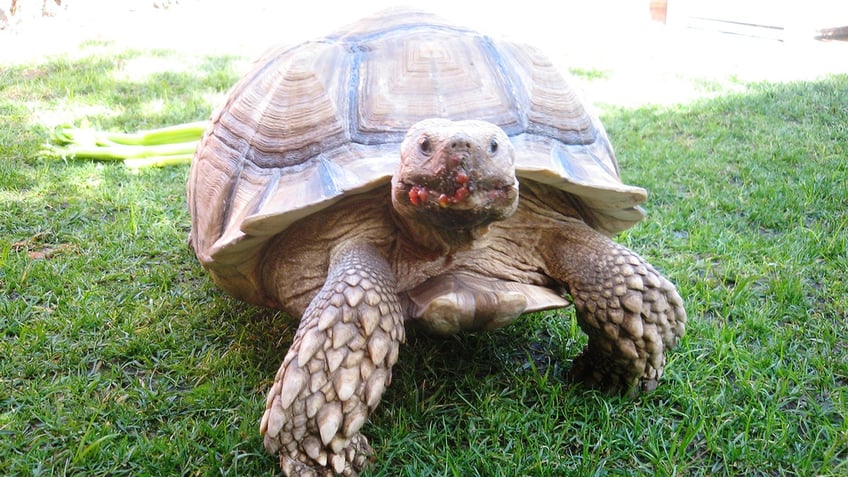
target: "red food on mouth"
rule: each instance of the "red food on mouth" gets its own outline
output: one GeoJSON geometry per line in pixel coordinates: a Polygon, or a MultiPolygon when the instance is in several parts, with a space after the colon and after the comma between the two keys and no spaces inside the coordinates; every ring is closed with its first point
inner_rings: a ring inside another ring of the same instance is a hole
{"type": "Polygon", "coordinates": [[[428,200],[436,198],[435,202],[437,202],[441,207],[445,207],[451,204],[458,204],[468,197],[473,189],[469,183],[469,178],[467,174],[463,172],[458,172],[455,177],[455,182],[457,186],[452,193],[450,191],[441,193],[435,192],[422,185],[414,185],[409,188],[408,195],[410,203],[415,206],[426,204],[428,200]]]}
{"type": "Polygon", "coordinates": [[[419,200],[418,193],[415,187],[414,187],[410,189],[408,194],[410,202],[415,206],[419,205],[419,200]]]}
{"type": "Polygon", "coordinates": [[[425,187],[416,185],[411,187],[408,193],[409,199],[412,204],[416,206],[427,200],[429,195],[429,191],[425,187]]]}
{"type": "Polygon", "coordinates": [[[469,194],[469,190],[464,186],[459,188],[458,188],[455,193],[453,198],[455,203],[456,202],[460,202],[465,199],[468,195],[469,194]]]}

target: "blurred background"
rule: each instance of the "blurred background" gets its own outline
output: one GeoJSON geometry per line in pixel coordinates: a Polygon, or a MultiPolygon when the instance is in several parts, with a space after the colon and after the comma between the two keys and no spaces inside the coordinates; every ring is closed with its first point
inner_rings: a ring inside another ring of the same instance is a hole
{"type": "MultiPolygon", "coordinates": [[[[424,9],[493,36],[506,37],[542,48],[561,67],[599,72],[602,80],[591,82],[590,99],[624,106],[651,103],[665,104],[685,101],[709,92],[692,90],[691,78],[744,81],[786,81],[818,78],[826,74],[848,72],[848,1],[810,0],[803,2],[756,0],[607,0],[592,1],[564,0],[552,7],[550,2],[538,0],[494,3],[430,0],[424,9]]],[[[232,54],[250,60],[272,45],[297,42],[316,37],[397,3],[385,0],[282,2],[259,0],[0,0],[0,64],[29,63],[54,55],[83,55],[108,49],[163,49],[200,55],[232,54]]]]}

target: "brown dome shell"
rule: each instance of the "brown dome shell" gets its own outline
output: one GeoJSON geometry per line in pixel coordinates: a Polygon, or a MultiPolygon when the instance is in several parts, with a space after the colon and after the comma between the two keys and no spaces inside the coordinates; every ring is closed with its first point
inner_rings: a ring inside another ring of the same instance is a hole
{"type": "Polygon", "coordinates": [[[399,163],[399,146],[408,128],[420,120],[433,117],[486,120],[502,127],[515,146],[517,176],[551,185],[577,196],[593,214],[593,224],[607,235],[626,229],[643,218],[638,205],[646,199],[646,190],[621,183],[617,162],[602,125],[559,71],[535,48],[496,40],[421,12],[393,10],[363,20],[325,38],[270,51],[233,88],[225,105],[216,111],[195,155],[188,184],[188,199],[193,221],[191,241],[199,258],[224,288],[231,281],[253,280],[253,270],[267,240],[301,218],[331,206],[344,196],[387,186],[399,163]]]}

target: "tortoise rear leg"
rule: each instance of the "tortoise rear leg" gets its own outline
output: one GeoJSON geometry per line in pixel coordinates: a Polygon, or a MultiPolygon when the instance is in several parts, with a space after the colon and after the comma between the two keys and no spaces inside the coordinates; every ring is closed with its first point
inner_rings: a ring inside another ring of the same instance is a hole
{"type": "Polygon", "coordinates": [[[397,360],[399,344],[404,340],[403,318],[397,296],[395,280],[384,258],[372,246],[363,244],[343,244],[333,251],[326,282],[304,313],[298,331],[269,392],[260,428],[266,449],[273,453],[279,452],[281,468],[288,477],[303,476],[357,475],[371,454],[371,448],[359,430],[377,405],[384,390],[391,380],[391,367],[397,360]]]}
{"type": "Polygon", "coordinates": [[[561,228],[549,243],[553,244],[548,265],[552,276],[565,284],[573,298],[579,324],[589,338],[587,347],[574,362],[571,372],[572,377],[592,387],[634,395],[656,388],[665,364],[665,351],[673,347],[685,331],[686,314],[680,297],[674,285],[661,275],[641,257],[581,222],[574,221],[561,228]]]}

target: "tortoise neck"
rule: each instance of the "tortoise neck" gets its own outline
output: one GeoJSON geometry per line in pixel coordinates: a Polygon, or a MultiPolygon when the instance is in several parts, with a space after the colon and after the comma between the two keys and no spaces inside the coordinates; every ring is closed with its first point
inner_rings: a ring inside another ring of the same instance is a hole
{"type": "Polygon", "coordinates": [[[490,227],[489,224],[466,228],[445,228],[422,223],[411,218],[405,217],[392,207],[391,213],[394,221],[404,236],[413,244],[441,255],[448,255],[454,252],[476,248],[481,244],[490,227]]]}

